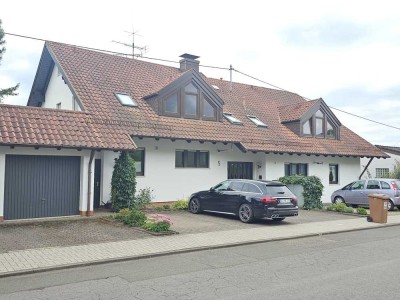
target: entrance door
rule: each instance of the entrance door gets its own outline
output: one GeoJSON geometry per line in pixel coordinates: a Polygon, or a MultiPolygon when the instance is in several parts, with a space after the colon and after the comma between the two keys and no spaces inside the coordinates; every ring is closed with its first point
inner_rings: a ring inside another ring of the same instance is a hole
{"type": "Polygon", "coordinates": [[[251,162],[228,162],[228,179],[253,179],[253,163],[251,162]]]}
{"type": "Polygon", "coordinates": [[[95,209],[100,207],[100,200],[101,180],[101,159],[95,159],[94,181],[94,207],[95,209]]]}

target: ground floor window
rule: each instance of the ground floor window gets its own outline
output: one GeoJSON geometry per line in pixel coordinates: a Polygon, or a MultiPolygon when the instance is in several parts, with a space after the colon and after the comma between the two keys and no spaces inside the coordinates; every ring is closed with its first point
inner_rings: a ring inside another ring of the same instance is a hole
{"type": "Polygon", "coordinates": [[[376,178],[385,178],[389,177],[389,168],[376,168],[376,178]]]}
{"type": "Polygon", "coordinates": [[[131,156],[135,161],[136,173],[137,176],[144,176],[145,157],[145,149],[143,148],[138,148],[140,149],[136,149],[135,152],[132,153],[131,156]]]}
{"type": "Polygon", "coordinates": [[[332,184],[338,184],[338,164],[329,164],[329,183],[332,184]]]}
{"type": "Polygon", "coordinates": [[[308,164],[302,163],[285,163],[285,176],[297,175],[301,175],[308,176],[308,164]]]}
{"type": "Polygon", "coordinates": [[[175,155],[175,167],[178,168],[208,168],[209,166],[209,151],[193,150],[176,150],[175,155]]]}

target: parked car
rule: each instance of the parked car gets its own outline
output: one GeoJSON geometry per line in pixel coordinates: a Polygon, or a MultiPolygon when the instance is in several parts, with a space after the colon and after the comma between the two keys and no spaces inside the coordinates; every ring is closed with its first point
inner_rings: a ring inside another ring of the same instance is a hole
{"type": "Polygon", "coordinates": [[[233,179],[224,181],[211,188],[207,191],[202,191],[192,194],[189,201],[189,212],[196,214],[205,211],[238,216],[241,221],[248,224],[256,219],[262,219],[267,218],[276,221],[281,221],[290,216],[297,216],[298,212],[297,199],[289,189],[282,183],[275,181],[233,179]]]}
{"type": "Polygon", "coordinates": [[[349,205],[358,206],[369,206],[368,197],[369,194],[384,194],[390,197],[389,205],[388,209],[392,211],[396,205],[400,210],[400,179],[392,179],[376,178],[374,179],[362,180],[358,180],[350,183],[345,186],[341,189],[335,191],[331,196],[331,203],[345,203],[349,205]]]}

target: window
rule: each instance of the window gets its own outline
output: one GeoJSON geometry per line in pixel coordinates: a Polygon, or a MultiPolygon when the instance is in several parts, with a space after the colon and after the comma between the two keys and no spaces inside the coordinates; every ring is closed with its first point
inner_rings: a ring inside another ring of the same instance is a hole
{"type": "Polygon", "coordinates": [[[376,176],[374,177],[379,178],[385,178],[389,177],[389,168],[376,168],[376,176]]]}
{"type": "Polygon", "coordinates": [[[303,134],[306,135],[312,135],[313,130],[312,129],[312,118],[303,123],[302,130],[303,130],[303,134]]]}
{"type": "Polygon", "coordinates": [[[144,176],[145,155],[145,149],[136,149],[131,155],[135,162],[136,174],[138,176],[144,176]]]}
{"type": "Polygon", "coordinates": [[[255,185],[251,183],[246,183],[244,186],[244,187],[243,191],[251,193],[263,194],[262,193],[261,191],[260,188],[255,185]]]}
{"type": "Polygon", "coordinates": [[[166,99],[164,102],[164,109],[165,113],[170,114],[178,114],[178,97],[177,93],[175,93],[166,98],[166,99]]]}
{"type": "Polygon", "coordinates": [[[285,163],[285,176],[296,175],[301,175],[308,176],[308,164],[300,163],[285,163]]]}
{"type": "Polygon", "coordinates": [[[59,109],[61,109],[61,102],[60,102],[56,104],[56,108],[59,109]]]}
{"type": "Polygon", "coordinates": [[[368,180],[367,187],[367,189],[380,189],[379,181],[375,180],[368,180]]]}
{"type": "Polygon", "coordinates": [[[240,120],[236,118],[230,113],[223,113],[224,116],[230,123],[239,125],[243,124],[240,120]]]}
{"type": "Polygon", "coordinates": [[[391,189],[391,186],[386,182],[382,181],[380,182],[381,184],[381,188],[384,189],[391,189]]]}
{"type": "Polygon", "coordinates": [[[248,116],[250,115],[246,116],[256,125],[258,126],[256,127],[267,127],[267,125],[261,121],[256,117],[254,116],[248,116]]]}
{"type": "Polygon", "coordinates": [[[176,150],[175,159],[175,167],[178,168],[208,168],[209,166],[209,151],[191,150],[176,150]]]}
{"type": "Polygon", "coordinates": [[[332,184],[338,184],[338,165],[336,164],[329,164],[329,183],[332,184]]]}
{"type": "Polygon", "coordinates": [[[115,93],[115,95],[122,105],[127,106],[137,106],[137,104],[128,94],[124,93],[115,93]]]}
{"type": "Polygon", "coordinates": [[[203,97],[203,105],[202,114],[203,118],[208,119],[216,120],[216,109],[210,102],[206,97],[203,97]]]}
{"type": "Polygon", "coordinates": [[[198,104],[199,92],[197,88],[191,83],[189,83],[184,89],[184,115],[187,117],[197,117],[198,115],[198,104]]]}
{"type": "Polygon", "coordinates": [[[302,120],[300,131],[303,136],[312,136],[320,138],[338,139],[339,135],[339,125],[335,123],[327,113],[320,109],[307,120],[302,120]]]}
{"type": "Polygon", "coordinates": [[[365,185],[365,181],[357,181],[353,183],[351,187],[351,190],[357,190],[364,189],[365,185]]]}
{"type": "Polygon", "coordinates": [[[236,191],[242,191],[243,189],[243,187],[244,183],[239,181],[233,181],[229,186],[229,190],[236,191]]]}

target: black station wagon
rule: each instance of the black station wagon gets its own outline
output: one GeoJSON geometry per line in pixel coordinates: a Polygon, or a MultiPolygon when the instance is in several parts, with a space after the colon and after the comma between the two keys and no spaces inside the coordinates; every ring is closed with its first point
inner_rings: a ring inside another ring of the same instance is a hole
{"type": "Polygon", "coordinates": [[[207,191],[202,191],[192,194],[189,201],[189,212],[196,214],[203,211],[235,215],[244,223],[249,223],[257,219],[271,219],[275,221],[281,221],[290,216],[297,216],[298,212],[297,199],[289,189],[282,183],[275,181],[251,180],[234,179],[224,181],[211,188],[207,191]]]}

